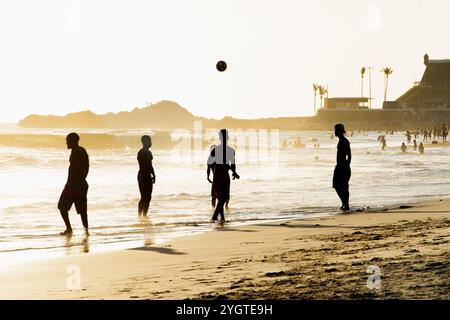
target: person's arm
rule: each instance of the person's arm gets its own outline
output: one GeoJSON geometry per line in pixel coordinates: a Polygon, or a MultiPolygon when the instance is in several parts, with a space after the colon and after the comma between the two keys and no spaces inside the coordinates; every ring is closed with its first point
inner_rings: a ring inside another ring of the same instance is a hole
{"type": "Polygon", "coordinates": [[[235,151],[233,150],[231,162],[231,166],[230,167],[232,171],[232,174],[233,180],[236,179],[240,179],[240,177],[236,171],[235,156],[235,151]]]}
{"type": "Polygon", "coordinates": [[[207,179],[211,184],[212,182],[210,178],[210,176],[211,166],[209,165],[207,165],[207,179]]]}
{"type": "Polygon", "coordinates": [[[87,152],[85,152],[83,157],[82,158],[82,176],[83,180],[85,180],[89,172],[89,158],[87,152]]]}
{"type": "Polygon", "coordinates": [[[348,145],[347,160],[349,166],[350,166],[352,157],[350,145],[350,142],[348,145]]]}
{"type": "Polygon", "coordinates": [[[152,182],[155,183],[156,181],[156,177],[154,169],[152,162],[153,158],[152,154],[150,152],[149,167],[152,179],[152,182]]]}
{"type": "Polygon", "coordinates": [[[215,162],[215,149],[212,149],[208,157],[207,164],[207,180],[211,183],[213,182],[210,179],[210,173],[215,162]]]}

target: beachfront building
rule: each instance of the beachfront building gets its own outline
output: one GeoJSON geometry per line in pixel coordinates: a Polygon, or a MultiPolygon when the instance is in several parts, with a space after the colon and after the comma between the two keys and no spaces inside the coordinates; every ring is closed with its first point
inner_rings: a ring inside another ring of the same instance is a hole
{"type": "Polygon", "coordinates": [[[428,55],[424,55],[424,62],[426,69],[420,82],[418,82],[406,92],[394,101],[386,101],[383,105],[383,109],[413,109],[417,116],[425,120],[441,120],[450,118],[450,59],[438,60],[431,60],[428,55]]]}
{"type": "Polygon", "coordinates": [[[375,109],[367,107],[368,98],[333,98],[325,99],[325,103],[324,107],[319,109],[315,120],[329,125],[336,122],[344,122],[360,128],[396,128],[409,128],[413,127],[439,123],[446,123],[450,122],[450,59],[438,60],[431,60],[428,55],[424,55],[424,62],[426,69],[420,82],[418,82],[410,89],[394,101],[383,101],[383,109],[375,109]]]}
{"type": "Polygon", "coordinates": [[[335,97],[333,98],[325,98],[325,102],[324,107],[325,109],[340,110],[355,110],[368,109],[368,106],[369,98],[363,97],[335,97]]]}

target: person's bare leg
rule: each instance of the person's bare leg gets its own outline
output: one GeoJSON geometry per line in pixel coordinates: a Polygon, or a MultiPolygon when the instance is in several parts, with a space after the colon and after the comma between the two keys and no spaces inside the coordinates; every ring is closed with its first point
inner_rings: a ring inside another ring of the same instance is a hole
{"type": "Polygon", "coordinates": [[[343,210],[344,210],[345,207],[344,198],[343,192],[341,188],[335,188],[335,190],[340,199],[342,203],[342,206],[338,209],[343,210]]]}
{"type": "Polygon", "coordinates": [[[151,199],[151,195],[147,194],[143,202],[143,208],[142,212],[143,216],[147,216],[149,210],[151,199]]]}
{"type": "Polygon", "coordinates": [[[224,209],[225,201],[221,200],[219,200],[216,210],[220,216],[221,222],[225,222],[224,211],[224,209]]]}
{"type": "Polygon", "coordinates": [[[223,218],[223,213],[224,201],[220,200],[219,200],[216,207],[214,214],[211,220],[212,221],[217,221],[217,219],[220,213],[222,220],[223,218]]]}
{"type": "Polygon", "coordinates": [[[350,210],[349,203],[349,191],[348,189],[344,189],[342,190],[343,202],[343,210],[347,211],[350,210]]]}
{"type": "Polygon", "coordinates": [[[80,214],[83,226],[84,226],[85,230],[86,233],[89,234],[88,229],[89,229],[88,224],[88,219],[87,212],[85,212],[80,214]]]}
{"type": "Polygon", "coordinates": [[[143,211],[142,206],[142,199],[141,199],[138,204],[138,213],[139,217],[141,215],[143,211]]]}
{"type": "Polygon", "coordinates": [[[62,217],[66,227],[66,229],[65,231],[60,233],[62,235],[72,235],[73,232],[71,226],[69,218],[68,213],[69,212],[65,211],[60,210],[60,213],[62,217]]]}
{"type": "Polygon", "coordinates": [[[152,196],[152,186],[151,182],[147,182],[144,186],[143,191],[142,213],[144,217],[147,216],[149,209],[152,196]]]}

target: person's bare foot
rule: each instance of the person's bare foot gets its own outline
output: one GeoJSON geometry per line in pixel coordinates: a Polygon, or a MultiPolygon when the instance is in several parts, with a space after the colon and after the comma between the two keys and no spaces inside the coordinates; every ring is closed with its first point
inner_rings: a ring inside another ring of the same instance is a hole
{"type": "Polygon", "coordinates": [[[65,231],[60,233],[60,235],[67,236],[71,236],[73,233],[72,229],[66,229],[65,231]]]}

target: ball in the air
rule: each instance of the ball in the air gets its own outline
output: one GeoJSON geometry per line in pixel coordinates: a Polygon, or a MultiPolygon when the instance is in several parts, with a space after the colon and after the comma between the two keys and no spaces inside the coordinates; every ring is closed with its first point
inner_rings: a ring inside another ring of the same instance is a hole
{"type": "Polygon", "coordinates": [[[216,69],[220,72],[222,72],[226,70],[227,69],[227,65],[225,61],[218,61],[216,65],[216,69]]]}

